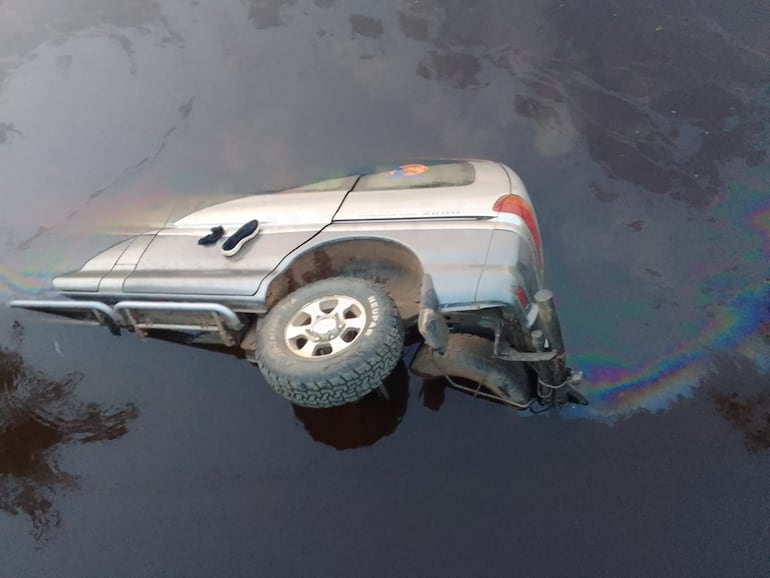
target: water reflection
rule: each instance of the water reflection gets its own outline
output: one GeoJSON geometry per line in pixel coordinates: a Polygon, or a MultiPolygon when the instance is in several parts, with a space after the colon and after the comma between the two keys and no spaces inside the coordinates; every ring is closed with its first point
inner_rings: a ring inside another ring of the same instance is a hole
{"type": "Polygon", "coordinates": [[[423,400],[423,406],[432,411],[439,411],[445,402],[447,385],[446,380],[442,379],[424,379],[420,393],[423,400]]]}
{"type": "MultiPolygon", "coordinates": [[[[706,207],[724,194],[724,164],[736,159],[756,168],[768,159],[764,138],[770,103],[767,93],[766,40],[746,33],[754,29],[741,18],[717,23],[717,7],[675,7],[663,0],[612,10],[602,4],[560,4],[493,2],[494,9],[483,10],[461,0],[445,1],[428,0],[418,3],[399,1],[397,11],[400,32],[406,37],[430,45],[415,69],[417,75],[463,89],[482,87],[485,68],[499,69],[518,80],[510,105],[517,115],[531,120],[537,129],[536,145],[544,155],[571,152],[578,133],[587,142],[590,154],[609,177],[682,200],[695,207],[706,207]],[[598,25],[606,32],[595,34],[598,25]]],[[[762,5],[753,18],[770,18],[770,5],[762,5]]],[[[612,194],[596,187],[598,198],[612,194]]]]}
{"type": "Polygon", "coordinates": [[[711,398],[719,414],[737,431],[743,435],[745,448],[751,453],[770,449],[770,377],[763,375],[753,363],[741,358],[721,358],[716,364],[714,372],[705,380],[704,385],[710,392],[711,398]]]}
{"type": "Polygon", "coordinates": [[[375,391],[359,402],[332,408],[320,409],[307,408],[293,405],[294,414],[303,424],[307,432],[316,441],[343,450],[369,446],[394,432],[399,425],[407,409],[409,394],[409,374],[404,363],[400,362],[394,371],[384,382],[384,386],[388,393],[387,399],[379,392],[375,391]]]}
{"type": "Polygon", "coordinates": [[[63,445],[73,443],[89,443],[119,438],[127,432],[129,423],[138,416],[138,410],[132,403],[120,408],[106,408],[94,403],[85,403],[77,397],[75,391],[82,378],[80,374],[71,374],[59,379],[54,379],[29,366],[17,350],[23,338],[23,326],[14,322],[11,347],[0,347],[0,509],[12,515],[22,515],[28,517],[32,525],[34,537],[39,540],[52,528],[59,525],[60,515],[54,504],[58,492],[77,487],[77,477],[60,469],[57,462],[57,452],[63,445]]]}
{"type": "Polygon", "coordinates": [[[298,0],[249,0],[248,19],[257,30],[266,29],[284,25],[286,22],[286,10],[295,4],[298,0]]]}
{"type": "Polygon", "coordinates": [[[23,136],[21,132],[15,128],[12,124],[0,122],[0,144],[3,144],[11,138],[16,137],[23,136]]]}

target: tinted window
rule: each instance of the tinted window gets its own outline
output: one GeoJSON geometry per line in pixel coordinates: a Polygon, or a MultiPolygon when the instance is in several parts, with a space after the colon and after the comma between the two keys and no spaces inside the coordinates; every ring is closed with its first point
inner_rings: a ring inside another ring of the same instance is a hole
{"type": "Polygon", "coordinates": [[[317,182],[286,190],[281,192],[314,192],[319,191],[350,190],[357,178],[357,176],[347,176],[345,177],[335,178],[322,180],[317,182]]]}
{"type": "Polygon", "coordinates": [[[475,173],[474,166],[468,163],[423,164],[416,163],[401,165],[390,170],[367,175],[361,178],[354,190],[378,190],[424,188],[470,185],[474,181],[475,173]]]}

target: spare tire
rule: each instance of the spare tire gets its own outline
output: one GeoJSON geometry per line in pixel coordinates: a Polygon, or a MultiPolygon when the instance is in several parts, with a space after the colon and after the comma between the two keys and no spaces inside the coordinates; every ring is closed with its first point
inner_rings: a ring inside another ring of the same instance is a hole
{"type": "Polygon", "coordinates": [[[373,390],[379,387],[396,366],[402,354],[404,331],[397,307],[383,287],[362,279],[338,277],[324,280],[305,286],[290,294],[273,307],[258,325],[255,356],[259,367],[267,383],[280,395],[299,406],[315,408],[332,407],[360,400],[373,390]]]}

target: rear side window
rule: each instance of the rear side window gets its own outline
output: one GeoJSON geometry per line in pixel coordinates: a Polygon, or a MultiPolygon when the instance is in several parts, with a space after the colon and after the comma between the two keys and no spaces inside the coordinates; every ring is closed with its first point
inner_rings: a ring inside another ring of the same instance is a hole
{"type": "Polygon", "coordinates": [[[295,192],[319,192],[339,190],[344,190],[349,191],[357,179],[357,176],[347,176],[344,177],[328,179],[282,191],[282,193],[295,192]]]}
{"type": "Polygon", "coordinates": [[[475,170],[472,164],[466,163],[424,164],[415,163],[401,165],[390,170],[363,176],[355,186],[355,191],[425,188],[459,186],[464,186],[472,184],[475,178],[475,170]]]}

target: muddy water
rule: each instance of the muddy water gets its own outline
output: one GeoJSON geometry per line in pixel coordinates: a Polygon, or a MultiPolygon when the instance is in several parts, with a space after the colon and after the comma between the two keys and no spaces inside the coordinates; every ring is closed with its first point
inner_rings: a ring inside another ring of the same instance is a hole
{"type": "Polygon", "coordinates": [[[572,364],[585,371],[591,406],[529,417],[395,372],[389,383],[392,398],[323,412],[294,408],[271,393],[251,366],[229,355],[110,335],[97,329],[43,323],[32,316],[0,308],[0,559],[8,575],[258,574],[277,575],[509,574],[514,568],[528,575],[764,575],[768,569],[767,480],[770,475],[768,257],[770,253],[770,93],[768,4],[757,2],[552,2],[534,1],[353,3],[340,0],[219,2],[36,2],[0,2],[0,295],[4,299],[46,296],[51,279],[120,239],[231,195],[295,185],[357,166],[413,156],[499,158],[519,171],[534,197],[544,237],[548,282],[557,296],[572,364]]]}

